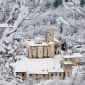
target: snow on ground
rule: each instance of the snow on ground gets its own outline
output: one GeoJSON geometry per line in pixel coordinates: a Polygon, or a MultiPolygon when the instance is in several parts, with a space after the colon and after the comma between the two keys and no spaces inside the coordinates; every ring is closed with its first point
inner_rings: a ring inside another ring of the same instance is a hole
{"type": "Polygon", "coordinates": [[[71,55],[66,55],[62,57],[64,58],[78,58],[83,56],[79,53],[74,53],[71,55]]]}

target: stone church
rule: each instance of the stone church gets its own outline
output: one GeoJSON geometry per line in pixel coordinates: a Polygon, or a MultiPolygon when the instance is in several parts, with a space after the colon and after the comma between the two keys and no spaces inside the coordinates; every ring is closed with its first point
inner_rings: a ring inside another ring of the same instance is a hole
{"type": "Polygon", "coordinates": [[[32,41],[29,41],[26,45],[26,56],[29,58],[53,58],[55,54],[61,54],[61,42],[59,41],[55,38],[54,37],[54,28],[47,28],[45,34],[45,41],[42,40],[42,38],[36,38],[32,41]]]}

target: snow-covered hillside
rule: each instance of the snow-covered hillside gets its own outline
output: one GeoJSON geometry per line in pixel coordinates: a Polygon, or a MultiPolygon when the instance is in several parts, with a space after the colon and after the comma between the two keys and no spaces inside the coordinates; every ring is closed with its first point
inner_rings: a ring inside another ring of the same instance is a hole
{"type": "MultiPolygon", "coordinates": [[[[1,26],[0,29],[0,84],[3,85],[24,85],[28,84],[28,81],[23,81],[19,79],[21,77],[16,78],[13,73],[14,71],[12,66],[11,65],[10,67],[11,63],[15,63],[17,60],[19,63],[18,59],[15,59],[16,54],[25,54],[24,49],[25,51],[23,40],[27,38],[28,39],[33,39],[36,37],[41,37],[41,38],[45,37],[45,31],[47,27],[54,27],[54,34],[57,39],[61,41],[62,45],[62,49],[64,50],[64,54],[68,54],[70,50],[72,52],[77,52],[82,54],[83,55],[82,62],[85,63],[85,52],[84,48],[85,40],[85,9],[84,0],[60,0],[62,3],[57,1],[60,1],[58,0],[0,0],[0,24],[6,23],[13,26],[13,27],[11,30],[8,25],[6,29],[4,32],[1,26]],[[59,2],[57,3],[60,5],[58,6],[54,6],[54,2],[59,2]],[[70,2],[67,2],[68,1],[70,2]]],[[[64,83],[61,82],[64,82],[56,78],[55,79],[48,81],[40,83],[46,85],[52,84],[57,85],[57,84],[62,85],[76,85],[80,84],[80,82],[84,82],[81,84],[84,85],[85,83],[82,78],[83,77],[81,74],[77,76],[76,75],[76,79],[75,76],[71,76],[69,79],[68,77],[64,83]],[[72,83],[75,77],[75,79],[74,84],[72,84],[72,83]],[[77,81],[78,78],[81,81],[77,81]],[[56,81],[57,79],[57,83],[56,81]],[[70,82],[67,82],[68,81],[70,82]]]]}

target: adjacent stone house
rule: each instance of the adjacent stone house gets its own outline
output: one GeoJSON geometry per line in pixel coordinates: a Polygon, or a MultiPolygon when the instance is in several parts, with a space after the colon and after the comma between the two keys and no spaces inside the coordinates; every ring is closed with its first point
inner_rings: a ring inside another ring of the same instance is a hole
{"type": "Polygon", "coordinates": [[[80,58],[82,57],[80,53],[70,53],[69,55],[63,56],[63,58],[65,61],[69,61],[74,65],[81,65],[81,59],[80,58]]]}
{"type": "Polygon", "coordinates": [[[73,64],[71,62],[67,61],[65,62],[63,62],[62,66],[65,74],[64,75],[65,77],[69,76],[68,77],[72,74],[72,66],[73,64]]]}

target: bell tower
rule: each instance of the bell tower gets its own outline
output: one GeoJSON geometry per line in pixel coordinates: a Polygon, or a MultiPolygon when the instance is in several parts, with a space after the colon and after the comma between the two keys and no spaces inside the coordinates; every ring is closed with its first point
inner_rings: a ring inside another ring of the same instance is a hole
{"type": "Polygon", "coordinates": [[[54,42],[54,28],[50,28],[52,27],[46,29],[45,37],[45,40],[47,43],[52,42],[54,42]]]}

